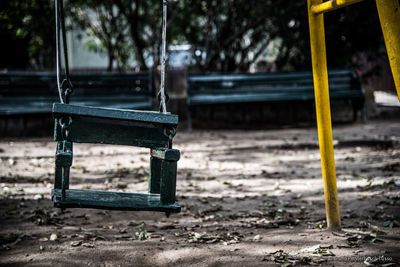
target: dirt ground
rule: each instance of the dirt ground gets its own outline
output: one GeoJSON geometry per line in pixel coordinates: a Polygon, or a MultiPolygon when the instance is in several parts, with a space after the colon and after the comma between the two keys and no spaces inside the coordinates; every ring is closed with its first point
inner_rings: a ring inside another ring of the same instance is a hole
{"type": "MultiPolygon", "coordinates": [[[[321,169],[316,127],[242,131],[244,130],[214,131],[196,130],[191,133],[180,130],[175,139],[175,147],[181,150],[182,155],[178,165],[177,197],[183,212],[166,217],[164,213],[110,211],[83,209],[69,209],[62,211],[52,206],[50,193],[53,183],[55,144],[50,138],[0,140],[0,265],[55,266],[275,266],[311,265],[334,266],[399,266],[400,259],[400,121],[370,121],[365,124],[359,123],[334,126],[335,155],[343,232],[328,232],[326,228],[321,169]]],[[[74,148],[74,165],[71,172],[71,188],[87,189],[146,192],[149,166],[149,150],[131,147],[103,145],[77,144],[74,148]]]]}

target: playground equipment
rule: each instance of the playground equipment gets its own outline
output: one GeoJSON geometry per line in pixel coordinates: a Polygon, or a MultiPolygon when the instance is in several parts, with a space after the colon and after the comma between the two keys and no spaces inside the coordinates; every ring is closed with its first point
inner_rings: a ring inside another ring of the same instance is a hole
{"type": "MultiPolygon", "coordinates": [[[[309,21],[310,37],[314,83],[316,110],[321,158],[322,172],[323,177],[327,224],[329,229],[339,229],[341,225],[340,219],[334,157],[331,120],[328,79],[327,70],[325,38],[323,13],[333,10],[359,2],[364,0],[331,0],[324,2],[321,0],[308,0],[307,2],[309,21]]],[[[398,96],[400,101],[400,10],[398,0],[376,0],[376,4],[385,41],[387,51],[398,96]]]]}
{"type": "Polygon", "coordinates": [[[121,210],[135,210],[158,211],[169,213],[174,212],[179,212],[181,208],[175,201],[177,162],[180,157],[180,151],[172,148],[172,143],[178,123],[178,116],[168,113],[166,109],[167,96],[164,89],[165,73],[166,28],[167,0],[163,0],[161,89],[159,94],[160,102],[160,112],[116,109],[84,106],[69,104],[69,99],[73,89],[69,73],[65,26],[62,0],[55,0],[56,20],[57,72],[57,82],[59,91],[60,103],[53,104],[53,116],[55,120],[54,138],[57,142],[55,181],[52,197],[55,206],[62,208],[76,208],[80,207],[121,210]],[[76,190],[69,189],[69,170],[72,164],[73,152],[73,142],[82,143],[94,143],[128,145],[151,148],[149,194],[102,191],[76,190]],[[65,78],[60,85],[60,56],[61,52],[60,37],[62,31],[65,68],[65,78]]]}

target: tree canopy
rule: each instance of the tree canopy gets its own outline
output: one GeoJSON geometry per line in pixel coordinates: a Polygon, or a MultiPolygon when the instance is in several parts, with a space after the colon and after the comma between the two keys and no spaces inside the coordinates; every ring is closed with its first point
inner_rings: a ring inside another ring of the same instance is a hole
{"type": "Polygon", "coordinates": [[[0,62],[0,69],[6,68],[11,69],[39,69],[52,68],[55,63],[54,57],[55,49],[55,36],[54,22],[54,10],[53,1],[49,0],[16,1],[14,0],[2,0],[0,3],[0,62]]]}
{"type": "MultiPolygon", "coordinates": [[[[277,70],[295,70],[310,69],[310,53],[306,1],[268,0],[264,1],[252,0],[189,0],[183,1],[169,0],[168,21],[168,44],[190,44],[193,61],[192,68],[202,71],[247,72],[254,64],[267,56],[277,70]]],[[[129,68],[133,58],[136,66],[143,70],[159,64],[160,53],[162,0],[70,0],[64,5],[73,27],[79,27],[87,33],[86,47],[93,51],[101,51],[107,53],[109,62],[107,70],[111,69],[115,61],[118,70],[129,68]]],[[[54,66],[54,24],[49,22],[54,21],[53,1],[49,0],[15,1],[5,0],[1,2],[0,21],[0,34],[6,42],[2,44],[2,54],[6,50],[14,47],[13,59],[2,61],[1,68],[50,68],[54,66]]],[[[384,49],[377,11],[373,1],[366,1],[356,5],[325,14],[325,23],[328,63],[329,67],[346,67],[354,63],[354,56],[360,53],[375,57],[381,54],[384,49]]]]}

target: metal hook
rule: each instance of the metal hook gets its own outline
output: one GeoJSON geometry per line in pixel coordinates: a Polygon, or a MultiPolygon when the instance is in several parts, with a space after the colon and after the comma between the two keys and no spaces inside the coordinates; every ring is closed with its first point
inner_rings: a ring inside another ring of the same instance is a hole
{"type": "Polygon", "coordinates": [[[164,134],[167,138],[168,136],[168,148],[172,149],[172,143],[173,139],[176,134],[176,132],[177,132],[175,127],[171,127],[173,128],[165,128],[164,130],[164,134]]]}
{"type": "Polygon", "coordinates": [[[70,126],[72,122],[72,118],[70,117],[68,117],[68,123],[64,122],[64,118],[66,117],[63,117],[59,119],[59,124],[61,127],[61,132],[63,140],[67,140],[68,139],[69,131],[69,126],[70,126]]]}

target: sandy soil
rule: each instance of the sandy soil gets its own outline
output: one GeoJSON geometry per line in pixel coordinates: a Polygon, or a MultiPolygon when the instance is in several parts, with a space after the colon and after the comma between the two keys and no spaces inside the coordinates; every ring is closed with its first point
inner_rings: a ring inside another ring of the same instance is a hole
{"type": "MultiPolygon", "coordinates": [[[[0,141],[0,265],[57,266],[149,266],[277,266],[308,265],[337,266],[363,266],[375,264],[379,266],[396,266],[400,261],[400,121],[373,122],[334,126],[335,154],[343,232],[328,232],[326,228],[322,181],[316,128],[268,130],[195,131],[191,133],[179,131],[174,145],[183,153],[178,168],[177,198],[183,208],[181,213],[165,217],[164,213],[110,211],[81,209],[60,210],[53,207],[50,197],[53,179],[55,143],[49,139],[17,139],[0,141]]],[[[74,147],[74,166],[71,172],[71,188],[146,192],[147,187],[149,158],[148,150],[122,146],[79,144],[74,147]]]]}

